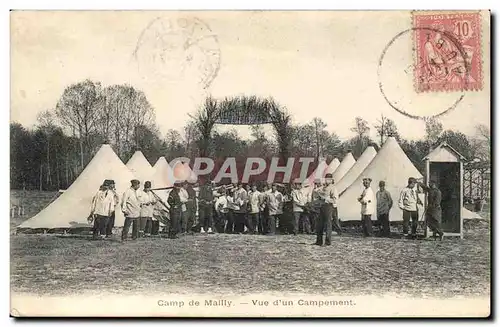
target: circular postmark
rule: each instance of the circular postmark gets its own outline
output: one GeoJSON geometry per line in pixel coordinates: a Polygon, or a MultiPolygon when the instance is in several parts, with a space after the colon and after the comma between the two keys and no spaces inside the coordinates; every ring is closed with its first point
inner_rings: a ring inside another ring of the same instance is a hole
{"type": "Polygon", "coordinates": [[[203,89],[207,89],[217,75],[220,68],[221,54],[217,37],[206,23],[197,18],[188,17],[168,18],[158,17],[149,23],[139,37],[133,56],[138,65],[140,74],[145,78],[157,83],[187,80],[201,85],[203,89]]]}
{"type": "Polygon", "coordinates": [[[446,114],[455,108],[463,100],[469,79],[470,67],[470,61],[466,52],[459,41],[449,32],[429,27],[409,28],[399,33],[390,40],[383,50],[378,62],[378,77],[379,89],[386,102],[394,109],[405,116],[416,119],[436,118],[446,114]],[[416,51],[416,46],[412,40],[407,40],[416,32],[424,32],[427,39],[423,44],[422,52],[416,51]],[[453,87],[460,85],[460,92],[453,92],[453,87]],[[411,50],[407,47],[412,44],[411,50]]]}

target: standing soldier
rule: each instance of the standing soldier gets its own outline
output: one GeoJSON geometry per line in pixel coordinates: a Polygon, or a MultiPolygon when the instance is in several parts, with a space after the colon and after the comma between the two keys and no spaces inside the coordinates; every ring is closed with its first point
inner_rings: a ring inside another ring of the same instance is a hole
{"type": "Polygon", "coordinates": [[[116,192],[115,184],[114,180],[107,180],[104,182],[109,184],[109,189],[113,194],[113,198],[114,202],[112,206],[112,211],[107,223],[106,230],[106,237],[109,238],[112,236],[112,231],[114,227],[115,223],[115,215],[116,207],[120,205],[119,197],[117,193],[116,192]]]}
{"type": "MultiPolygon", "coordinates": [[[[99,227],[97,219],[96,220],[97,216],[94,213],[98,198],[101,196],[102,192],[106,190],[106,179],[99,187],[97,193],[93,196],[91,204],[90,213],[87,219],[88,223],[93,225],[92,230],[94,236],[97,231],[97,234],[99,234],[99,227]]],[[[95,235],[94,237],[93,235],[93,239],[96,239],[95,235]]]]}
{"type": "Polygon", "coordinates": [[[331,245],[332,223],[335,223],[335,228],[338,234],[341,235],[341,230],[338,221],[338,216],[335,211],[336,211],[338,197],[338,193],[333,183],[332,174],[328,173],[325,177],[325,185],[317,190],[317,195],[321,204],[319,218],[316,227],[316,232],[317,238],[314,244],[319,246],[323,245],[323,233],[326,232],[326,235],[324,245],[327,246],[331,245]]]}
{"type": "Polygon", "coordinates": [[[167,202],[169,206],[170,219],[170,223],[168,235],[169,239],[177,239],[178,237],[177,235],[179,231],[179,227],[178,226],[181,218],[182,212],[182,204],[181,199],[179,194],[183,184],[175,182],[174,187],[169,194],[167,202]]]}
{"type": "Polygon", "coordinates": [[[444,234],[441,228],[441,217],[442,213],[441,204],[442,195],[440,190],[439,190],[435,181],[430,181],[429,187],[425,186],[423,183],[419,183],[422,189],[428,194],[427,201],[427,205],[425,218],[426,220],[426,224],[433,232],[434,240],[437,234],[442,242],[444,234]]]}
{"type": "Polygon", "coordinates": [[[263,186],[263,192],[261,192],[259,199],[260,215],[261,231],[262,235],[264,235],[268,233],[269,220],[269,207],[268,205],[269,195],[272,190],[269,188],[267,184],[263,186]]]}
{"type": "Polygon", "coordinates": [[[125,218],[124,226],[123,228],[121,237],[122,241],[127,240],[129,229],[132,224],[132,239],[137,239],[139,234],[139,220],[141,209],[141,201],[139,193],[140,181],[135,179],[131,181],[131,187],[125,191],[123,196],[122,203],[122,210],[124,214],[125,218]]]}
{"type": "Polygon", "coordinates": [[[251,224],[253,228],[252,233],[256,233],[257,232],[262,233],[260,218],[259,211],[260,213],[260,199],[261,193],[257,190],[257,185],[254,184],[250,193],[249,194],[249,198],[250,210],[249,217],[251,221],[251,224]]]}
{"type": "Polygon", "coordinates": [[[278,209],[275,220],[277,225],[279,234],[284,234],[286,230],[285,229],[286,225],[285,220],[284,209],[285,205],[286,197],[285,189],[283,184],[277,184],[280,197],[278,198],[279,202],[278,209]]]}
{"type": "Polygon", "coordinates": [[[292,188],[291,184],[285,184],[284,187],[283,208],[283,212],[281,218],[281,230],[286,234],[294,234],[294,218],[293,207],[292,188]]]}
{"type": "Polygon", "coordinates": [[[278,191],[276,184],[273,184],[270,192],[267,198],[268,200],[269,215],[267,233],[269,235],[276,235],[276,220],[282,212],[281,209],[282,207],[283,197],[282,193],[278,191]]]}
{"type": "Polygon", "coordinates": [[[302,191],[300,182],[295,182],[295,187],[291,194],[293,202],[293,214],[294,216],[292,221],[293,225],[293,234],[296,235],[299,231],[301,225],[303,233],[310,234],[310,228],[309,219],[305,213],[305,209],[304,209],[306,205],[307,199],[302,191]]]}
{"type": "Polygon", "coordinates": [[[114,203],[113,193],[109,190],[109,184],[105,180],[96,194],[93,198],[91,207],[91,211],[89,219],[91,218],[94,220],[93,239],[104,238],[106,235],[106,228],[114,203]]]}
{"type": "Polygon", "coordinates": [[[372,224],[371,217],[374,211],[374,201],[375,201],[373,192],[370,186],[371,182],[371,178],[365,177],[363,179],[363,183],[364,189],[359,198],[358,196],[358,201],[361,205],[361,216],[363,231],[364,236],[372,236],[372,224]]]}
{"type": "Polygon", "coordinates": [[[309,195],[308,199],[309,207],[308,205],[309,211],[309,216],[312,233],[316,234],[316,227],[320,218],[319,219],[320,210],[322,203],[321,199],[319,195],[319,192],[322,187],[321,179],[315,180],[313,187],[311,186],[313,188],[309,195]]]}
{"type": "Polygon", "coordinates": [[[222,195],[221,196],[222,191],[218,188],[212,184],[213,195],[213,199],[214,205],[212,209],[213,217],[213,222],[214,232],[221,233],[225,232],[224,231],[225,223],[224,217],[223,219],[221,212],[218,210],[217,205],[218,201],[222,195]]]}
{"type": "Polygon", "coordinates": [[[213,191],[210,180],[206,180],[208,181],[204,181],[200,187],[199,196],[199,213],[201,229],[201,233],[209,232],[211,235],[213,226],[213,214],[212,210],[214,205],[214,200],[213,191]]]}
{"type": "Polygon", "coordinates": [[[220,193],[216,201],[215,206],[218,215],[220,227],[216,230],[219,232],[223,233],[225,229],[225,223],[228,222],[229,224],[229,214],[228,199],[226,194],[226,190],[223,186],[220,190],[220,193]]]}
{"type": "Polygon", "coordinates": [[[401,192],[398,205],[403,212],[403,236],[406,237],[408,236],[408,232],[410,220],[411,218],[411,230],[412,238],[416,238],[416,234],[418,223],[418,204],[422,204],[419,198],[415,187],[416,185],[416,179],[411,176],[408,180],[408,185],[401,192]]]}
{"type": "Polygon", "coordinates": [[[235,190],[231,187],[227,189],[226,188],[227,194],[226,196],[227,202],[228,211],[227,216],[227,221],[226,225],[225,232],[231,234],[235,233],[235,211],[239,209],[239,207],[236,203],[234,197],[234,192],[235,190]]]}
{"type": "Polygon", "coordinates": [[[339,236],[343,233],[342,232],[338,215],[338,203],[339,195],[335,185],[335,180],[334,182],[333,177],[329,183],[327,179],[327,188],[329,188],[331,202],[332,208],[333,206],[332,213],[332,227],[339,236]]]}
{"type": "Polygon", "coordinates": [[[239,208],[235,210],[235,229],[234,227],[236,233],[243,233],[246,226],[249,231],[253,230],[253,228],[249,222],[247,218],[247,212],[248,196],[247,191],[243,188],[243,184],[241,182],[237,184],[237,188],[234,193],[234,199],[239,208]]]}
{"type": "Polygon", "coordinates": [[[193,187],[193,183],[190,183],[186,185],[186,190],[188,195],[188,199],[186,203],[186,219],[183,220],[183,224],[184,224],[183,228],[186,233],[191,233],[193,227],[195,222],[196,212],[197,205],[196,192],[193,187]]]}
{"type": "Polygon", "coordinates": [[[182,205],[181,206],[181,217],[178,223],[179,233],[186,233],[185,226],[187,226],[188,213],[187,210],[187,205],[186,205],[189,199],[189,196],[187,191],[187,187],[188,183],[184,182],[179,190],[179,194],[181,201],[182,205]]]}
{"type": "Polygon", "coordinates": [[[151,190],[151,181],[145,181],[143,191],[141,195],[142,205],[141,209],[140,226],[140,236],[150,236],[152,231],[152,221],[154,206],[157,202],[155,197],[151,190]]]}
{"type": "Polygon", "coordinates": [[[389,192],[385,188],[385,181],[379,181],[379,190],[376,195],[377,205],[377,220],[379,221],[381,228],[381,235],[384,237],[389,237],[390,235],[389,214],[391,209],[393,205],[393,201],[391,196],[389,192]]]}

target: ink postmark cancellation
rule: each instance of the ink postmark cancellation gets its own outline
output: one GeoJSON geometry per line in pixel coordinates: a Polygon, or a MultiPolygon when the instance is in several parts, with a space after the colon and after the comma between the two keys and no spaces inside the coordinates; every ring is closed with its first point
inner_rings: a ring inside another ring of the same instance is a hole
{"type": "Polygon", "coordinates": [[[415,76],[415,92],[470,91],[481,90],[483,86],[482,77],[481,32],[480,12],[465,11],[461,12],[437,12],[415,11],[412,16],[413,29],[415,46],[414,48],[415,66],[414,72],[415,76]]]}
{"type": "Polygon", "coordinates": [[[220,66],[220,50],[217,36],[205,22],[195,17],[181,16],[176,18],[158,17],[150,22],[143,31],[140,36],[133,54],[139,65],[141,73],[157,82],[185,80],[190,80],[200,85],[205,89],[208,88],[218,73],[220,66]]]}

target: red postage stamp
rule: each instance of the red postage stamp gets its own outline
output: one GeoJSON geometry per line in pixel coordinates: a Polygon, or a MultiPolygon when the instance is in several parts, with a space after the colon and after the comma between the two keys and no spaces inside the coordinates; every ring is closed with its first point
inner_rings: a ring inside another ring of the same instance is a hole
{"type": "Polygon", "coordinates": [[[415,87],[417,92],[442,91],[472,91],[482,89],[481,29],[480,12],[413,12],[413,22],[415,49],[415,87]]]}

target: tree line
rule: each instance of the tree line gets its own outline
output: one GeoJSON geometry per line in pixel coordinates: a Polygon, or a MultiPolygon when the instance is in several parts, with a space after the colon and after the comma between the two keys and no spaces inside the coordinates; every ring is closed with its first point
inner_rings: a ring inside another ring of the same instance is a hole
{"type": "MultiPolygon", "coordinates": [[[[167,160],[183,156],[193,158],[199,155],[200,132],[194,119],[189,120],[181,131],[171,129],[162,137],[156,123],[155,112],[144,93],[129,85],[115,85],[103,87],[97,82],[86,80],[66,87],[55,108],[39,113],[35,127],[27,128],[13,121],[10,125],[11,146],[10,150],[11,180],[11,189],[28,189],[51,190],[65,189],[74,181],[103,143],[109,143],[125,163],[138,148],[153,165],[160,156],[165,156],[167,160]]],[[[446,141],[469,160],[476,158],[485,161],[490,161],[490,129],[483,125],[477,126],[475,135],[467,136],[458,131],[444,130],[442,124],[436,119],[427,119],[422,140],[407,140],[401,137],[394,121],[382,115],[372,127],[362,117],[356,117],[351,130],[355,135],[343,141],[336,133],[327,131],[328,125],[320,118],[313,118],[310,122],[291,125],[291,156],[324,157],[329,161],[336,157],[340,160],[349,152],[357,159],[369,145],[383,144],[387,137],[394,135],[408,157],[420,171],[424,171],[422,159],[435,144],[446,141]],[[370,139],[370,129],[375,128],[377,140],[370,139]]],[[[251,125],[249,139],[241,138],[234,128],[228,131],[213,130],[210,147],[215,158],[259,156],[266,158],[276,156],[279,148],[278,141],[267,133],[263,125],[251,125]]]]}

